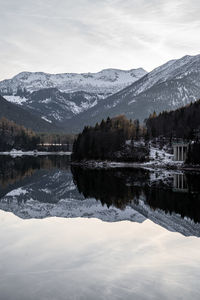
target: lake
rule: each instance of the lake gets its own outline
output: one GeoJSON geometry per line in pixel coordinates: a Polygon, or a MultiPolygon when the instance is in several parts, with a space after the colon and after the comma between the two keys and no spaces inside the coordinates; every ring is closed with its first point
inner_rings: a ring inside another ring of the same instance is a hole
{"type": "Polygon", "coordinates": [[[78,166],[71,166],[69,156],[20,157],[0,156],[0,258],[0,300],[51,299],[189,299],[200,299],[200,184],[200,174],[193,172],[187,172],[134,168],[84,169],[78,166]]]}

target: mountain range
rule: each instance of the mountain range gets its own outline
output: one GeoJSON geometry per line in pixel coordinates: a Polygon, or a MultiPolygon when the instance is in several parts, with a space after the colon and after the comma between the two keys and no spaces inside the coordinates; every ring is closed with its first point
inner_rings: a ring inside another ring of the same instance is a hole
{"type": "Polygon", "coordinates": [[[107,95],[115,93],[120,90],[131,84],[139,79],[147,73],[144,69],[140,68],[138,69],[133,69],[125,71],[116,69],[106,69],[96,73],[84,73],[80,74],[74,73],[52,74],[45,73],[41,72],[22,72],[15,76],[11,79],[0,82],[0,90],[6,93],[9,92],[16,93],[18,88],[26,88],[26,90],[30,92],[37,91],[42,89],[51,88],[58,88],[60,91],[69,93],[71,92],[84,91],[89,93],[93,93],[107,95]]]}
{"type": "Polygon", "coordinates": [[[172,60],[148,73],[141,68],[127,71],[112,69],[103,70],[97,73],[90,73],[78,74],[72,73],[58,74],[54,74],[23,72],[15,76],[11,79],[0,81],[0,93],[8,101],[12,103],[53,126],[58,130],[64,130],[70,132],[78,132],[86,125],[92,125],[104,118],[111,117],[120,114],[124,114],[129,118],[143,120],[149,116],[154,110],[158,113],[164,110],[172,110],[187,104],[200,98],[200,55],[192,56],[187,55],[179,59],[172,60]]]}
{"type": "Polygon", "coordinates": [[[7,101],[0,95],[0,118],[5,117],[10,120],[11,120],[20,125],[24,126],[33,130],[37,132],[50,132],[61,131],[61,128],[60,128],[55,125],[49,123],[39,117],[39,116],[35,115],[28,111],[18,106],[7,101]]]}

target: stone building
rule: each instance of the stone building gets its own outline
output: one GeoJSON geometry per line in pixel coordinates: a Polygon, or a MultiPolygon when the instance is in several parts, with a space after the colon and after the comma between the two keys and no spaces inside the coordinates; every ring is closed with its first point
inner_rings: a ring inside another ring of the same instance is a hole
{"type": "Polygon", "coordinates": [[[180,141],[176,141],[178,142],[173,142],[173,149],[174,157],[174,161],[185,161],[187,157],[188,147],[189,149],[189,144],[188,142],[180,141]]]}

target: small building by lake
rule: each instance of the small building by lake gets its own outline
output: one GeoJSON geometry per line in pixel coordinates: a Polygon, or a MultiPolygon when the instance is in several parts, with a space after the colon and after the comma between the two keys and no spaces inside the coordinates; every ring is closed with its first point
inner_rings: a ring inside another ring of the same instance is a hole
{"type": "Polygon", "coordinates": [[[189,142],[186,142],[182,140],[178,140],[174,142],[173,141],[172,148],[173,146],[174,161],[184,161],[186,160],[189,146],[189,142]]]}

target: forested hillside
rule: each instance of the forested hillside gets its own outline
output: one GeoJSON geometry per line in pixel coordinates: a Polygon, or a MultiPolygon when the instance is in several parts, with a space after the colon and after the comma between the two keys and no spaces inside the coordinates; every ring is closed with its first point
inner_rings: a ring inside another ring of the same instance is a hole
{"type": "Polygon", "coordinates": [[[2,118],[0,121],[0,151],[7,151],[13,149],[13,148],[18,149],[28,150],[35,149],[37,145],[39,142],[39,138],[33,131],[26,129],[26,128],[6,119],[7,118],[2,118]]]}
{"type": "Polygon", "coordinates": [[[103,160],[107,159],[111,160],[114,159],[120,161],[144,161],[148,155],[148,149],[145,147],[137,147],[137,152],[133,141],[138,139],[146,134],[145,128],[139,125],[139,121],[137,120],[134,121],[126,119],[126,117],[122,115],[116,117],[111,119],[108,117],[106,121],[102,120],[100,124],[97,123],[95,127],[85,127],[83,131],[74,142],[72,159],[80,161],[86,159],[99,159],[103,160]],[[126,143],[129,139],[130,143],[126,143]]]}
{"type": "Polygon", "coordinates": [[[22,150],[26,151],[27,150],[32,150],[36,149],[42,151],[70,151],[72,145],[74,140],[74,135],[62,134],[42,133],[40,134],[33,131],[15,123],[3,117],[0,120],[0,151],[8,151],[12,149],[22,150]]]}
{"type": "Polygon", "coordinates": [[[70,126],[78,129],[82,127],[82,124],[94,125],[95,123],[108,116],[113,117],[123,113],[129,119],[138,119],[142,122],[152,113],[156,111],[157,114],[165,110],[168,111],[174,110],[185,105],[200,99],[200,55],[194,56],[185,56],[177,60],[171,60],[155,69],[150,72],[129,86],[99,102],[88,110],[69,121],[70,126]]]}
{"type": "Polygon", "coordinates": [[[151,137],[163,136],[168,137],[175,137],[188,139],[192,139],[197,138],[200,127],[200,100],[197,101],[186,106],[170,112],[165,111],[161,113],[157,116],[155,112],[146,120],[146,122],[148,133],[151,137]]]}

